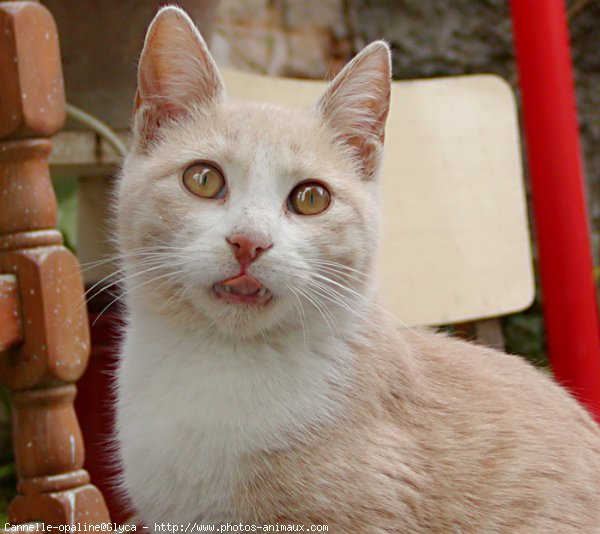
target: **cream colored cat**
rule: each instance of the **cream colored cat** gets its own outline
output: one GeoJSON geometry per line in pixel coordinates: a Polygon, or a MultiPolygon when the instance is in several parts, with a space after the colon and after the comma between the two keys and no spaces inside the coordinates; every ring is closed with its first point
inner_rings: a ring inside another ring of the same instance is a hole
{"type": "Polygon", "coordinates": [[[390,55],[385,42],[371,43],[342,71],[313,109],[304,110],[229,101],[216,67],[200,35],[184,12],[171,6],[161,10],[150,27],[140,62],[132,151],[126,159],[118,189],[118,241],[127,278],[128,321],[118,376],[118,433],[126,491],[145,523],[270,524],[325,525],[334,533],[600,533],[600,430],[585,411],[559,385],[520,359],[430,332],[416,333],[398,326],[378,307],[374,265],[379,235],[379,188],[377,175],[390,96],[390,55]]]}

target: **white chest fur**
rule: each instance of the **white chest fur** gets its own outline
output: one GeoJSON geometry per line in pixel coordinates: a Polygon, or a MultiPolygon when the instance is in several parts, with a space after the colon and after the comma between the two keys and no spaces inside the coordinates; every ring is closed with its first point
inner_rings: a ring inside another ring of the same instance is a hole
{"type": "Polygon", "coordinates": [[[231,342],[201,329],[190,335],[161,317],[132,313],[118,375],[118,433],[125,476],[125,487],[145,521],[219,521],[230,507],[230,486],[236,479],[237,460],[245,453],[285,446],[290,435],[301,435],[309,426],[335,416],[340,407],[333,390],[342,384],[350,355],[347,345],[328,336],[310,336],[312,346],[306,346],[302,332],[281,336],[276,345],[262,342],[231,342]]]}

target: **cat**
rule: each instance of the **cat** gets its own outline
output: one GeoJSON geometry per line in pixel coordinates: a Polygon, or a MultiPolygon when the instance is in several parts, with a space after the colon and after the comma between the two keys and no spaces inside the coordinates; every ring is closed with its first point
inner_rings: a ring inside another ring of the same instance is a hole
{"type": "Polygon", "coordinates": [[[148,30],[140,60],[133,126],[133,146],[124,163],[115,193],[116,237],[124,273],[128,315],[117,378],[117,437],[124,489],[146,525],[228,524],[328,526],[330,533],[600,533],[600,429],[585,410],[548,376],[519,358],[433,332],[401,327],[379,307],[375,261],[380,223],[378,172],[390,99],[391,67],[389,46],[380,40],[367,46],[334,78],[312,110],[231,101],[203,39],[185,12],[171,5],[160,10],[148,30]]]}

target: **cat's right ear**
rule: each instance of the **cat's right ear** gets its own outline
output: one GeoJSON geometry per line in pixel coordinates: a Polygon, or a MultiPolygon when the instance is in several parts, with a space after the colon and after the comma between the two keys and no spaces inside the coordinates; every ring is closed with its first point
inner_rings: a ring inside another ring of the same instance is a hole
{"type": "Polygon", "coordinates": [[[383,41],[375,41],[358,53],[330,83],[317,105],[317,109],[333,129],[336,139],[350,147],[360,162],[365,180],[376,177],[383,147],[386,120],[389,112],[391,89],[391,58],[389,46],[383,41]]]}
{"type": "Polygon", "coordinates": [[[157,136],[161,124],[185,115],[190,109],[209,105],[224,96],[224,86],[216,65],[203,38],[188,15],[182,9],[172,6],[161,8],[148,28],[138,68],[138,86],[134,106],[135,122],[134,126],[140,142],[145,145],[157,136]]]}

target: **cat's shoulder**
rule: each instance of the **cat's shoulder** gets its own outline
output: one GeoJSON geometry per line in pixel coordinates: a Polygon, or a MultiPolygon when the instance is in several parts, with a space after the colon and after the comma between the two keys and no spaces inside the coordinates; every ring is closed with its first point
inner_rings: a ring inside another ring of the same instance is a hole
{"type": "Polygon", "coordinates": [[[423,411],[426,416],[451,415],[456,420],[494,423],[504,419],[527,426],[534,419],[541,432],[548,432],[548,427],[577,428],[600,444],[600,430],[586,411],[569,392],[554,380],[549,370],[537,368],[522,357],[486,347],[479,343],[464,340],[426,328],[416,329],[390,327],[373,337],[367,350],[372,352],[368,358],[372,363],[372,376],[376,377],[386,397],[398,399],[396,406],[408,401],[414,410],[423,411]]]}

